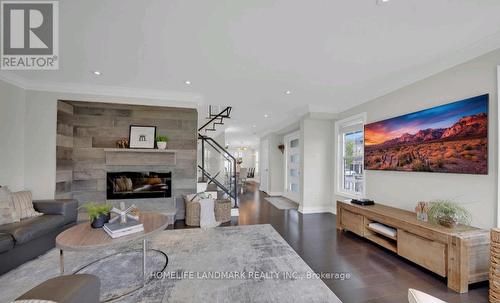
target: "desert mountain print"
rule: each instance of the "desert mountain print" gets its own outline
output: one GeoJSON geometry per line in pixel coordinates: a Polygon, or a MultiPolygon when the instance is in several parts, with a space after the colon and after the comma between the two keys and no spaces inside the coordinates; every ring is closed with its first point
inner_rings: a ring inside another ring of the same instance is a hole
{"type": "Polygon", "coordinates": [[[488,94],[436,107],[422,111],[366,125],[365,130],[365,169],[374,170],[419,171],[453,173],[488,174],[488,94]]]}

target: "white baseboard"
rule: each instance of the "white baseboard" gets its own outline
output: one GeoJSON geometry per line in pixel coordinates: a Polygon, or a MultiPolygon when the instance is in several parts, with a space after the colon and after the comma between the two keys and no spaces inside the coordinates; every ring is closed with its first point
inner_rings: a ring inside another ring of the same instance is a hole
{"type": "Polygon", "coordinates": [[[334,209],[330,206],[309,207],[303,207],[301,204],[298,209],[299,212],[303,214],[323,213],[334,213],[334,209]]]}

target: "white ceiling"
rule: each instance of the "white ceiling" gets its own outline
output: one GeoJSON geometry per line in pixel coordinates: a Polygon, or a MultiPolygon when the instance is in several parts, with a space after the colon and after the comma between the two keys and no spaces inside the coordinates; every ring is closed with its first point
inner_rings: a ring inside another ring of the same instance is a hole
{"type": "Polygon", "coordinates": [[[23,71],[14,74],[34,87],[107,87],[124,88],[150,95],[170,95],[199,103],[232,105],[235,119],[228,125],[227,138],[231,145],[255,145],[259,136],[309,111],[338,112],[477,56],[500,47],[500,0],[390,0],[387,4],[378,5],[376,0],[255,0],[249,1],[219,0],[147,0],[62,0],[60,4],[60,71],[23,71]],[[102,75],[98,77],[92,74],[93,69],[101,71],[102,75]]]}

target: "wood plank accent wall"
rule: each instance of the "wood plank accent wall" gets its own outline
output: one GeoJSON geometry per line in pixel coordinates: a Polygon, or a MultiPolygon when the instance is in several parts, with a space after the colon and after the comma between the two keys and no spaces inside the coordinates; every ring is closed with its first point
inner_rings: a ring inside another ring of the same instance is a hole
{"type": "Polygon", "coordinates": [[[73,166],[72,158],[73,150],[73,119],[74,109],[72,105],[62,101],[58,101],[57,108],[57,130],[56,153],[56,190],[55,197],[61,199],[72,198],[73,166]]]}
{"type": "Polygon", "coordinates": [[[162,107],[71,101],[59,101],[66,106],[73,109],[72,117],[61,116],[61,124],[71,118],[72,124],[67,124],[73,128],[73,139],[71,144],[69,138],[61,138],[61,144],[68,145],[72,145],[72,170],[73,170],[71,191],[73,197],[81,203],[85,203],[90,201],[101,202],[106,201],[106,171],[118,171],[122,170],[139,171],[156,171],[160,172],[173,171],[173,195],[179,203],[182,194],[194,193],[196,189],[197,133],[198,115],[196,109],[162,107]],[[129,138],[129,125],[144,125],[157,127],[157,134],[169,136],[168,149],[175,149],[175,163],[169,161],[163,165],[125,165],[106,165],[106,149],[115,148],[116,141],[122,138],[129,138]]]}

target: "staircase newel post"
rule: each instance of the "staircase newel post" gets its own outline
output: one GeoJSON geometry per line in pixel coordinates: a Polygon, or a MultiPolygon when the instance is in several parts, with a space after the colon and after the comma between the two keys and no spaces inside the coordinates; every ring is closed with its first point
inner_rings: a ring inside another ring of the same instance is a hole
{"type": "Polygon", "coordinates": [[[233,160],[233,165],[234,183],[234,191],[235,207],[238,208],[238,198],[237,181],[237,177],[236,164],[236,160],[233,160]]]}
{"type": "MultiPolygon", "coordinates": [[[[202,151],[202,156],[201,160],[202,164],[202,170],[204,173],[205,169],[205,149],[204,145],[205,140],[204,140],[203,136],[200,136],[202,145],[201,147],[202,151]]],[[[205,181],[205,176],[202,172],[202,180],[205,181]]]]}

